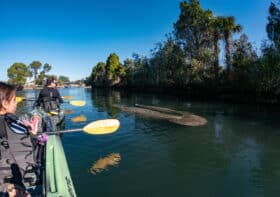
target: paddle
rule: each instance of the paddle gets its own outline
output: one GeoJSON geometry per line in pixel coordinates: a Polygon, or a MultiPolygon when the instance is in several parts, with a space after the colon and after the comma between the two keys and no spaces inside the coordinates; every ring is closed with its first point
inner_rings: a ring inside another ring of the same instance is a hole
{"type": "MultiPolygon", "coordinates": [[[[69,102],[71,105],[76,106],[83,106],[87,103],[85,101],[81,100],[71,100],[73,101],[65,101],[63,102],[68,103],[69,102]]],[[[69,100],[73,98],[72,96],[62,96],[63,99],[69,100]]]]}
{"type": "Polygon", "coordinates": [[[16,102],[18,103],[25,99],[25,97],[18,96],[17,98],[16,96],[16,102]]]}
{"type": "MultiPolygon", "coordinates": [[[[73,100],[68,102],[70,103],[70,104],[74,106],[83,106],[87,103],[85,101],[81,100],[73,100]]],[[[66,101],[66,103],[67,103],[67,102],[66,101]]]]}
{"type": "Polygon", "coordinates": [[[84,127],[82,128],[73,129],[63,130],[51,132],[46,132],[44,133],[51,134],[56,134],[67,133],[84,131],[86,133],[95,135],[108,134],[113,133],[119,128],[120,124],[119,120],[115,119],[106,119],[102,120],[98,120],[90,123],[84,127]]]}
{"type": "MultiPolygon", "coordinates": [[[[16,99],[17,102],[22,102],[20,101],[25,100],[27,99],[23,96],[17,96],[16,99]]],[[[69,100],[73,98],[72,96],[62,96],[63,99],[69,100]]],[[[35,99],[34,98],[34,100],[35,100],[35,99]]]]}
{"type": "MultiPolygon", "coordinates": [[[[87,103],[85,101],[81,100],[73,100],[69,101],[64,101],[64,103],[68,103],[74,106],[80,106],[78,107],[83,106],[87,103]]],[[[16,102],[27,101],[36,101],[36,99],[27,99],[24,97],[16,97],[16,102]]]]}
{"type": "Polygon", "coordinates": [[[71,97],[73,96],[62,96],[63,99],[68,99],[68,100],[73,98],[71,97]]]}

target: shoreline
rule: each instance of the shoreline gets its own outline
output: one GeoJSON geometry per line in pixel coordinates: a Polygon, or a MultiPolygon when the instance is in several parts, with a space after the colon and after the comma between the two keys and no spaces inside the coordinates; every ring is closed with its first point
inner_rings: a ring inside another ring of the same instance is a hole
{"type": "Polygon", "coordinates": [[[193,101],[212,102],[226,103],[237,104],[262,105],[273,106],[280,106],[280,95],[270,94],[258,94],[254,92],[222,91],[217,90],[213,89],[194,89],[172,88],[152,88],[150,87],[142,88],[129,87],[131,88],[115,87],[108,88],[106,87],[92,87],[92,89],[106,89],[109,91],[117,91],[129,93],[150,93],[165,96],[171,95],[180,98],[186,98],[193,101]]]}
{"type": "MultiPolygon", "coordinates": [[[[56,87],[60,89],[63,88],[81,88],[90,89],[93,87],[89,86],[72,86],[68,87],[62,86],[58,86],[56,87]]],[[[32,87],[24,87],[20,90],[39,90],[44,88],[42,87],[34,87],[36,88],[32,87]]]]}

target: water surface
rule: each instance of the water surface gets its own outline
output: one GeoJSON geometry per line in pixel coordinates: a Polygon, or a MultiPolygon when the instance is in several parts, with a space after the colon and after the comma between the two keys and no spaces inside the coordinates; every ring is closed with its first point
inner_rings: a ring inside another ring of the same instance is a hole
{"type": "MultiPolygon", "coordinates": [[[[109,118],[118,118],[121,124],[120,128],[116,133],[99,136],[89,135],[82,132],[68,134],[64,134],[62,140],[75,188],[78,196],[119,196],[123,197],[164,196],[188,196],[203,197],[208,196],[219,197],[244,196],[248,197],[269,196],[279,196],[280,190],[280,125],[279,120],[280,114],[277,109],[239,105],[194,102],[184,98],[149,94],[131,94],[114,91],[107,91],[78,88],[59,89],[62,95],[70,95],[77,100],[85,100],[87,104],[83,107],[75,107],[68,104],[63,104],[63,108],[74,110],[73,114],[66,115],[66,129],[83,127],[91,121],[109,118]],[[208,122],[205,126],[191,127],[179,125],[165,121],[128,114],[112,106],[116,104],[122,104],[132,106],[136,103],[160,106],[183,111],[187,111],[206,118],[208,122]],[[117,153],[122,157],[117,166],[111,166],[99,173],[93,174],[89,170],[97,160],[113,153],[117,153]],[[71,122],[71,118],[81,115],[88,117],[86,122],[75,123],[71,122]]],[[[37,96],[35,92],[30,90],[19,93],[31,97],[37,96]]],[[[19,108],[27,110],[31,103],[26,102],[19,105],[19,108]]]]}

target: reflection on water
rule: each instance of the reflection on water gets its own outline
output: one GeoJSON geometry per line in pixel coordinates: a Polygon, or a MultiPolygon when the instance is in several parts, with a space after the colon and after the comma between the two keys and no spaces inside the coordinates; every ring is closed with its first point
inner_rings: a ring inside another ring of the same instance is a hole
{"type": "MultiPolygon", "coordinates": [[[[280,190],[279,184],[280,180],[280,126],[279,122],[280,110],[275,107],[271,109],[263,107],[258,107],[239,105],[196,102],[183,98],[150,94],[134,94],[116,91],[93,90],[80,88],[68,88],[60,90],[62,95],[69,95],[76,99],[87,101],[86,106],[78,108],[67,104],[63,104],[65,109],[72,109],[74,113],[66,115],[66,128],[80,128],[95,120],[111,118],[117,118],[120,122],[120,127],[117,133],[99,136],[86,134],[82,132],[62,135],[62,140],[74,184],[78,196],[120,196],[125,197],[162,196],[166,197],[173,196],[188,196],[203,197],[207,196],[224,197],[247,196],[245,197],[279,196],[280,190]],[[195,127],[184,126],[144,116],[124,112],[113,106],[118,105],[134,106],[136,103],[144,105],[154,105],[175,110],[186,111],[204,117],[208,120],[206,125],[195,127]],[[110,160],[97,160],[106,156],[109,152],[121,155],[121,165],[114,169],[110,162],[118,164],[118,156],[110,160]],[[71,119],[82,114],[88,118],[85,122],[72,122],[71,119]],[[96,177],[84,170],[95,161],[89,171],[99,174],[96,177]],[[109,170],[98,171],[103,166],[109,170]]],[[[20,104],[21,111],[29,109],[26,101],[20,104]]]]}
{"type": "Polygon", "coordinates": [[[214,121],[215,138],[215,139],[217,143],[220,143],[222,139],[223,125],[223,116],[218,114],[215,118],[214,121]]]}
{"type": "Polygon", "coordinates": [[[118,165],[121,159],[121,157],[119,153],[112,153],[103,158],[101,158],[95,162],[89,170],[89,172],[95,175],[98,173],[102,172],[103,170],[107,170],[110,166],[114,167],[118,165]]]}
{"type": "Polygon", "coordinates": [[[74,111],[71,109],[64,109],[64,113],[67,114],[73,114],[74,111]]]}
{"type": "Polygon", "coordinates": [[[73,122],[86,122],[87,120],[86,116],[82,115],[74,117],[70,120],[73,122]]]}

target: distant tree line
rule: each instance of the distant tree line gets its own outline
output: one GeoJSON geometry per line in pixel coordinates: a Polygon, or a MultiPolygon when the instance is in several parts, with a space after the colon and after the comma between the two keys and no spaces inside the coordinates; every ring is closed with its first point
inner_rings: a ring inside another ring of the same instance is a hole
{"type": "Polygon", "coordinates": [[[268,40],[264,41],[261,47],[261,54],[258,55],[252,44],[248,40],[248,36],[242,32],[242,26],[236,23],[234,16],[217,16],[213,14],[211,10],[204,10],[201,6],[199,0],[188,0],[180,3],[180,15],[174,25],[174,31],[168,35],[166,41],[157,44],[151,52],[150,58],[133,53],[132,58],[125,59],[123,63],[120,62],[117,53],[110,54],[106,61],[97,63],[93,68],[90,76],[86,79],[86,83],[96,87],[103,87],[170,88],[176,88],[185,89],[191,91],[200,91],[222,93],[242,93],[246,92],[253,95],[274,95],[280,93],[280,16],[279,5],[271,3],[269,10],[268,22],[266,28],[268,40]],[[219,57],[221,49],[220,45],[225,46],[224,51],[224,66],[220,65],[219,57]],[[234,33],[241,33],[240,37],[234,40],[231,38],[234,33]]]}
{"type": "Polygon", "coordinates": [[[34,61],[27,66],[23,63],[15,63],[8,68],[7,73],[9,80],[8,78],[8,83],[15,84],[19,86],[23,86],[26,82],[27,78],[31,78],[34,77],[34,81],[33,79],[34,84],[39,85],[43,85],[46,78],[51,77],[55,77],[58,81],[58,85],[62,85],[65,83],[70,82],[69,78],[65,76],[59,76],[59,77],[52,75],[48,75],[47,73],[51,70],[52,66],[47,63],[46,62],[43,66],[40,61],[34,61]]]}

